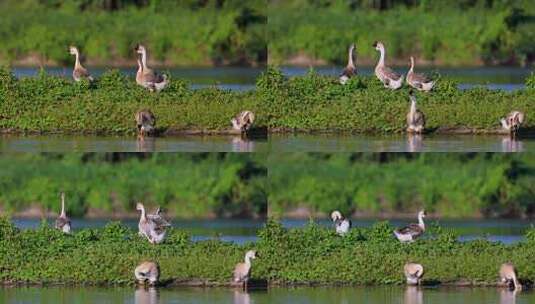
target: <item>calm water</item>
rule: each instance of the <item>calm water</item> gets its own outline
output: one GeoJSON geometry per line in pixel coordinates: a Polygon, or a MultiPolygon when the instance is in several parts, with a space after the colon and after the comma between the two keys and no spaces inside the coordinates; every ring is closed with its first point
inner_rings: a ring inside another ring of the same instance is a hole
{"type": "MultiPolygon", "coordinates": [[[[500,89],[508,91],[512,90],[516,90],[524,88],[525,78],[531,74],[532,70],[528,68],[510,67],[480,67],[454,68],[432,67],[416,67],[416,72],[432,74],[438,72],[441,76],[451,78],[459,82],[461,89],[471,88],[475,85],[482,85],[492,89],[500,89]]],[[[330,66],[326,67],[319,67],[313,68],[319,73],[325,75],[338,76],[344,67],[338,66],[330,66]]],[[[297,67],[283,67],[283,72],[289,76],[297,76],[305,74],[309,68],[297,67]]],[[[363,75],[373,75],[374,71],[374,67],[358,67],[358,72],[363,75]]],[[[405,74],[408,72],[409,67],[397,67],[396,70],[405,74]]]]}
{"type": "Polygon", "coordinates": [[[168,303],[189,303],[194,304],[215,303],[254,304],[281,303],[304,304],[323,303],[342,304],[355,303],[378,304],[392,303],[407,304],[446,304],[459,303],[482,304],[526,304],[535,302],[535,293],[528,291],[517,293],[502,289],[492,288],[425,288],[398,286],[389,286],[385,287],[355,287],[333,288],[322,287],[310,288],[270,288],[269,290],[244,292],[240,290],[212,288],[205,289],[147,288],[89,288],[85,287],[51,288],[30,287],[26,288],[0,288],[0,302],[8,304],[39,303],[120,303],[145,304],[168,303]]]}
{"type": "MultiPolygon", "coordinates": [[[[497,241],[509,244],[523,240],[526,229],[535,224],[535,221],[521,220],[501,220],[487,219],[481,220],[477,219],[461,220],[436,220],[430,219],[425,221],[427,226],[437,223],[443,228],[452,229],[459,235],[461,241],[477,239],[486,239],[492,241],[497,241]]],[[[304,227],[310,220],[293,219],[285,219],[282,224],[288,228],[304,227]]],[[[353,219],[352,222],[353,227],[370,227],[379,220],[373,219],[353,219]]],[[[389,221],[393,227],[402,227],[410,223],[417,222],[416,219],[412,220],[398,220],[394,219],[389,221]]],[[[332,227],[332,222],[327,219],[322,219],[317,222],[326,227],[332,227]]]]}
{"type": "MultiPolygon", "coordinates": [[[[200,88],[208,86],[216,86],[225,89],[236,90],[240,91],[254,89],[256,79],[264,69],[262,68],[236,67],[208,67],[206,68],[198,67],[192,68],[178,68],[158,69],[156,70],[167,72],[174,78],[178,78],[187,80],[192,84],[193,88],[200,88]]],[[[48,74],[62,76],[68,78],[72,77],[72,67],[46,67],[45,69],[48,74]]],[[[39,68],[21,67],[15,67],[12,72],[18,77],[34,77],[38,72],[39,68]]],[[[93,76],[98,77],[108,69],[100,67],[87,67],[93,76]]],[[[138,67],[131,68],[124,68],[118,69],[123,73],[134,78],[138,67]]]]}
{"type": "MultiPolygon", "coordinates": [[[[223,241],[234,242],[240,244],[247,242],[253,242],[257,240],[257,231],[264,226],[264,220],[242,219],[224,219],[202,220],[177,220],[169,219],[173,227],[184,230],[192,235],[193,240],[203,240],[217,238],[223,241]]],[[[99,228],[104,226],[112,220],[106,219],[85,219],[71,218],[74,231],[84,228],[99,228]]],[[[40,226],[41,219],[32,219],[14,218],[13,221],[16,226],[22,229],[34,229],[40,226]]],[[[138,228],[138,219],[125,219],[120,221],[134,230],[138,228]]],[[[54,220],[49,220],[51,226],[54,220]]]]}
{"type": "Polygon", "coordinates": [[[239,136],[167,136],[155,138],[147,138],[143,141],[139,141],[136,136],[105,136],[83,135],[0,135],[0,152],[524,152],[535,151],[535,136],[518,137],[515,141],[508,136],[489,135],[417,135],[409,137],[403,134],[377,135],[353,134],[270,134],[267,139],[244,139],[239,136]]]}

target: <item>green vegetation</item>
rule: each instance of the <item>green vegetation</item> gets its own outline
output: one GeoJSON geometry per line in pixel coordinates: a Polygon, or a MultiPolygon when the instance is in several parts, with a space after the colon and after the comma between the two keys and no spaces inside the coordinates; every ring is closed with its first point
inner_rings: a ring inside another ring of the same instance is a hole
{"type": "Polygon", "coordinates": [[[459,243],[454,234],[436,227],[427,232],[430,238],[420,240],[413,244],[400,244],[392,235],[392,228],[386,223],[378,223],[370,228],[354,229],[344,237],[337,236],[332,229],[322,228],[313,223],[301,229],[285,230],[278,222],[270,221],[259,233],[259,241],[255,244],[237,245],[216,240],[192,242],[190,236],[178,230],[172,229],[164,243],[155,246],[140,238],[136,232],[114,221],[101,229],[83,229],[71,235],[66,235],[44,223],[37,230],[18,230],[5,218],[0,218],[0,281],[7,283],[17,283],[133,284],[133,270],[141,261],[149,259],[159,262],[162,273],[161,280],[165,282],[174,281],[202,280],[217,284],[229,283],[234,264],[242,261],[246,250],[253,248],[259,251],[259,258],[253,261],[252,279],[266,279],[273,284],[320,283],[327,284],[403,284],[402,265],[409,260],[422,263],[426,270],[425,281],[456,282],[465,280],[473,284],[496,283],[499,264],[509,260],[517,266],[522,280],[535,280],[532,258],[535,253],[535,241],[533,228],[526,233],[526,241],[507,246],[482,240],[459,243]]]}
{"type": "Polygon", "coordinates": [[[507,154],[395,154],[319,154],[287,153],[283,155],[271,154],[268,159],[270,190],[268,199],[270,211],[273,215],[281,216],[287,212],[303,206],[313,212],[328,214],[336,209],[345,214],[357,213],[370,215],[385,214],[400,214],[414,213],[421,208],[444,217],[535,217],[534,187],[535,181],[535,156],[528,154],[521,155],[507,154]]]}
{"type": "MultiPolygon", "coordinates": [[[[133,80],[115,70],[107,71],[93,85],[86,82],[76,83],[41,71],[37,77],[17,79],[7,69],[0,69],[0,129],[8,132],[79,133],[133,134],[136,130],[133,118],[134,113],[143,108],[150,108],[157,117],[157,126],[163,134],[195,130],[212,131],[224,131],[230,129],[230,118],[247,108],[256,114],[255,125],[277,131],[294,129],[303,131],[318,130],[368,132],[403,132],[406,127],[406,114],[409,108],[408,87],[395,91],[386,90],[375,77],[356,77],[343,86],[337,83],[333,77],[321,76],[312,70],[305,76],[287,79],[280,70],[270,67],[257,80],[256,90],[239,92],[210,88],[194,90],[185,81],[172,79],[170,86],[158,94],[151,93],[137,85],[133,80]]],[[[521,110],[527,115],[522,128],[535,128],[535,118],[533,76],[526,80],[527,90],[508,92],[478,88],[462,91],[457,88],[457,83],[447,79],[440,79],[434,91],[428,94],[418,93],[418,107],[426,114],[426,127],[430,132],[440,127],[457,129],[470,128],[473,132],[494,131],[499,128],[499,120],[512,110],[521,110]]]]}
{"type": "Polygon", "coordinates": [[[357,0],[290,0],[288,1],[270,1],[268,8],[268,45],[270,62],[280,64],[297,55],[304,55],[314,60],[321,60],[327,63],[345,64],[347,57],[347,47],[355,41],[357,48],[357,61],[369,64],[377,61],[378,53],[372,46],[373,42],[379,40],[386,44],[389,60],[406,65],[411,55],[438,65],[520,64],[527,65],[535,60],[535,3],[529,0],[510,1],[506,0],[476,0],[426,1],[396,0],[389,1],[357,0]]]}
{"type": "MultiPolygon", "coordinates": [[[[269,126],[275,128],[306,130],[348,130],[362,132],[370,131],[381,132],[403,132],[406,128],[406,115],[410,106],[407,87],[396,91],[385,89],[380,81],[373,77],[360,76],[352,78],[347,84],[342,86],[332,77],[320,75],[312,69],[303,77],[286,78],[279,69],[270,67],[257,81],[257,90],[270,112],[269,126]]],[[[499,127],[499,119],[514,109],[522,111],[526,114],[526,120],[522,127],[534,127],[534,122],[531,117],[535,117],[535,106],[533,108],[534,90],[526,90],[508,92],[478,87],[463,91],[457,88],[458,84],[448,79],[440,78],[432,93],[417,93],[418,106],[426,115],[426,128],[431,130],[442,127],[483,129],[487,130],[499,127]]],[[[528,86],[534,80],[529,77],[528,86]]]]}
{"type": "Polygon", "coordinates": [[[265,31],[267,20],[265,15],[266,5],[264,0],[241,1],[237,0],[215,1],[199,1],[195,0],[177,1],[70,1],[11,0],[0,3],[0,40],[2,44],[0,51],[0,62],[8,63],[33,58],[38,61],[29,63],[35,65],[43,63],[72,64],[73,58],[68,52],[68,45],[78,45],[91,64],[108,65],[135,65],[135,56],[133,48],[137,43],[145,43],[148,47],[150,58],[167,65],[173,65],[264,64],[267,57],[265,31]]]}
{"type": "Polygon", "coordinates": [[[267,211],[267,202],[265,186],[267,174],[262,155],[228,153],[198,154],[82,154],[71,153],[63,155],[47,154],[39,154],[3,155],[0,159],[1,175],[0,190],[0,205],[4,211],[22,211],[36,206],[45,210],[59,212],[60,205],[59,194],[63,190],[66,194],[66,207],[71,216],[82,216],[90,211],[109,216],[114,213],[123,214],[135,214],[135,203],[140,201],[153,208],[159,205],[168,210],[169,214],[179,217],[236,216],[265,216],[267,211]]]}

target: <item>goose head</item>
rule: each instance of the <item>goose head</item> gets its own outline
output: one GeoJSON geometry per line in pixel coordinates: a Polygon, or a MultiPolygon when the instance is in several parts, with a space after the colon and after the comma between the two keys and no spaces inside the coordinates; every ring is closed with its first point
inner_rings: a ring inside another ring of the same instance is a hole
{"type": "Polygon", "coordinates": [[[379,50],[384,50],[384,44],[381,42],[377,41],[375,42],[374,42],[373,46],[376,50],[381,51],[379,50]]]}
{"type": "Polygon", "coordinates": [[[72,55],[77,55],[78,53],[78,49],[74,46],[70,46],[69,49],[69,53],[72,55]]]}
{"type": "Polygon", "coordinates": [[[418,214],[419,219],[420,218],[424,218],[426,217],[426,213],[425,210],[421,210],[418,214]]]}
{"type": "Polygon", "coordinates": [[[414,66],[414,58],[415,57],[411,56],[409,62],[409,66],[410,64],[411,70],[414,66]]]}
{"type": "Polygon", "coordinates": [[[245,257],[246,260],[251,259],[256,259],[258,255],[257,254],[255,250],[250,250],[246,252],[245,257]]]}
{"type": "Polygon", "coordinates": [[[138,202],[136,205],[136,210],[141,211],[145,210],[144,209],[144,205],[142,203],[138,202]]]}
{"type": "Polygon", "coordinates": [[[140,44],[138,44],[134,49],[138,54],[142,54],[146,52],[146,50],[144,46],[140,44]]]}
{"type": "Polygon", "coordinates": [[[331,218],[334,223],[335,221],[343,219],[343,218],[342,214],[338,211],[333,211],[331,214],[331,218]]]}

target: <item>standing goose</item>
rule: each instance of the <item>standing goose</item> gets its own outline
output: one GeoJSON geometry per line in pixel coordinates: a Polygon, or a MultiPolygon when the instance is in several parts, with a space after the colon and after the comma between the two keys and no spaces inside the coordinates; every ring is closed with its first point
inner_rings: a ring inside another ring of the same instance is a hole
{"type": "Polygon", "coordinates": [[[138,134],[140,137],[144,137],[146,135],[154,135],[155,130],[156,120],[155,116],[151,111],[147,109],[144,109],[139,111],[135,114],[135,118],[136,124],[138,130],[138,134]]]}
{"type": "Polygon", "coordinates": [[[60,230],[64,232],[65,233],[70,233],[71,231],[71,222],[67,215],[66,216],[65,203],[65,196],[63,192],[61,194],[61,211],[60,215],[56,220],[55,224],[55,228],[60,230]]]}
{"type": "Polygon", "coordinates": [[[499,273],[501,281],[505,283],[510,287],[512,286],[514,290],[521,290],[522,286],[519,281],[517,276],[517,272],[515,266],[511,263],[505,263],[501,265],[499,273]]]}
{"type": "Polygon", "coordinates": [[[410,109],[407,115],[407,132],[412,133],[422,133],[424,129],[425,125],[425,117],[422,111],[418,110],[416,106],[416,98],[413,91],[411,89],[409,92],[409,96],[411,103],[410,109]]]}
{"type": "Polygon", "coordinates": [[[90,81],[94,81],[92,77],[87,70],[81,65],[79,57],[80,57],[79,52],[79,50],[74,46],[69,46],[69,51],[71,55],[75,55],[75,64],[74,69],[72,75],[74,80],[77,82],[81,81],[82,79],[86,79],[90,81]]]}
{"type": "Polygon", "coordinates": [[[432,79],[427,76],[423,74],[417,73],[414,72],[414,57],[410,56],[410,69],[408,73],[407,72],[406,82],[412,87],[420,91],[430,92],[433,87],[435,83],[432,79]]]}
{"type": "Polygon", "coordinates": [[[348,61],[347,65],[339,76],[339,80],[341,84],[346,84],[349,79],[357,74],[356,65],[355,67],[354,60],[354,54],[355,44],[351,44],[350,49],[349,47],[348,61]]]}
{"type": "Polygon", "coordinates": [[[135,277],[139,284],[143,284],[147,282],[152,285],[156,284],[158,282],[160,274],[160,270],[159,265],[155,262],[149,261],[145,261],[136,267],[134,271],[135,277]]]}
{"type": "Polygon", "coordinates": [[[231,123],[234,130],[238,130],[244,133],[248,132],[249,130],[252,126],[254,122],[255,118],[254,112],[247,110],[241,112],[237,115],[231,119],[231,123]]]}
{"type": "Polygon", "coordinates": [[[418,213],[418,224],[412,223],[405,227],[394,230],[394,233],[398,240],[402,242],[412,242],[422,235],[425,231],[425,225],[423,219],[426,215],[423,210],[418,213]]]}
{"type": "Polygon", "coordinates": [[[140,220],[138,226],[139,230],[139,234],[146,237],[151,244],[156,244],[160,243],[164,240],[166,233],[166,227],[172,226],[164,219],[158,215],[147,215],[144,207],[142,203],[137,203],[136,209],[142,212],[141,213],[140,220]]]}
{"type": "Polygon", "coordinates": [[[337,234],[342,235],[346,234],[348,232],[352,225],[351,221],[345,218],[344,217],[339,211],[333,211],[331,214],[331,218],[334,223],[336,231],[337,234]]]}
{"type": "Polygon", "coordinates": [[[138,78],[136,74],[136,82],[140,83],[144,87],[148,88],[150,91],[154,91],[158,92],[165,88],[168,84],[168,80],[166,75],[159,74],[155,73],[152,69],[148,68],[147,63],[147,51],[143,45],[137,45],[135,49],[136,52],[141,55],[141,68],[142,72],[138,82],[138,78]]]}
{"type": "Polygon", "coordinates": [[[250,277],[251,267],[251,259],[255,259],[257,257],[256,252],[257,251],[251,250],[250,250],[246,252],[245,257],[245,262],[243,263],[238,263],[235,267],[233,274],[233,279],[235,283],[247,283],[250,277]]]}
{"type": "Polygon", "coordinates": [[[516,134],[524,120],[524,113],[519,111],[511,111],[506,117],[501,119],[500,121],[503,129],[504,129],[512,133],[512,134],[516,134]]]}
{"type": "Polygon", "coordinates": [[[403,75],[397,73],[390,68],[385,65],[385,55],[386,53],[384,44],[381,42],[374,42],[373,47],[380,52],[380,58],[375,68],[375,74],[379,80],[383,83],[385,87],[395,90],[401,87],[403,83],[403,75]]]}
{"type": "Polygon", "coordinates": [[[404,272],[407,282],[407,284],[412,285],[419,285],[420,281],[423,276],[424,272],[423,266],[421,264],[413,263],[406,263],[404,266],[404,272]]]}

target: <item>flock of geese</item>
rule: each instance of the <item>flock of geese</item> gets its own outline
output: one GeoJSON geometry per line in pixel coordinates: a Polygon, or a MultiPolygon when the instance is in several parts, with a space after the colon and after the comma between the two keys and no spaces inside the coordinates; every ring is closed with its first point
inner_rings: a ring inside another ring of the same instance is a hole
{"type": "MultiPolygon", "coordinates": [[[[152,92],[159,92],[167,87],[169,83],[169,79],[167,75],[158,72],[148,67],[147,63],[148,59],[147,50],[144,45],[138,44],[134,49],[138,67],[135,80],[138,85],[152,92]]],[[[148,109],[143,109],[134,114],[134,118],[137,128],[139,137],[152,136],[156,135],[156,116],[148,109]]],[[[253,112],[246,110],[239,113],[230,120],[232,128],[242,134],[248,134],[254,122],[255,117],[253,112]]],[[[86,80],[90,82],[94,81],[94,79],[86,68],[83,67],[80,60],[80,52],[76,46],[69,46],[69,53],[75,56],[75,61],[72,76],[75,82],[86,80]]]]}
{"type": "MultiPolygon", "coordinates": [[[[398,240],[403,243],[411,243],[423,235],[425,231],[425,224],[423,220],[426,216],[425,210],[420,210],[417,215],[418,223],[412,223],[404,227],[398,228],[393,231],[393,233],[398,240]]],[[[522,286],[518,279],[517,272],[514,265],[508,262],[501,265],[499,272],[499,276],[502,282],[506,284],[510,289],[511,287],[516,291],[522,290],[522,286]]],[[[424,274],[424,267],[418,263],[409,262],[404,265],[403,270],[408,285],[420,285],[424,274]]],[[[352,225],[351,221],[343,216],[339,211],[336,210],[331,213],[331,218],[334,224],[335,230],[338,235],[342,236],[348,233],[352,225]]]]}
{"type": "MultiPolygon", "coordinates": [[[[145,238],[152,244],[158,244],[164,241],[166,234],[166,229],[172,225],[163,218],[160,207],[152,214],[147,213],[142,203],[137,203],[136,208],[140,213],[140,217],[138,225],[138,233],[141,237],[145,238]]],[[[425,211],[421,210],[418,214],[418,223],[414,223],[394,230],[393,233],[398,240],[403,243],[409,243],[413,242],[424,234],[425,230],[425,226],[424,219],[426,215],[425,211]]],[[[160,275],[160,268],[157,262],[151,261],[144,261],[134,269],[134,275],[138,283],[154,285],[158,283],[160,275]]],[[[252,260],[257,258],[259,254],[254,250],[250,250],[245,253],[244,262],[236,264],[233,273],[233,283],[240,284],[245,288],[250,277],[252,265],[252,260]]],[[[499,272],[500,279],[510,287],[513,287],[515,291],[521,290],[522,286],[518,279],[516,270],[513,264],[509,263],[505,263],[501,265],[499,272]]],[[[422,265],[417,263],[409,262],[404,265],[403,269],[408,285],[420,285],[424,273],[424,269],[422,265]]],[[[343,216],[342,213],[336,210],[331,213],[331,218],[334,224],[335,230],[338,235],[343,236],[349,232],[352,226],[351,221],[343,216]]],[[[61,212],[55,223],[55,227],[65,233],[71,233],[71,222],[66,213],[65,206],[65,196],[63,192],[61,194],[61,212]]]]}
{"type": "MultiPolygon", "coordinates": [[[[426,75],[414,72],[415,62],[414,57],[410,56],[410,68],[405,78],[403,74],[396,72],[385,64],[386,56],[386,49],[384,43],[376,41],[373,46],[376,50],[380,52],[379,60],[374,70],[375,76],[383,83],[384,87],[393,90],[397,90],[403,86],[404,78],[407,84],[412,88],[409,92],[409,99],[411,103],[409,111],[407,115],[407,133],[423,133],[425,126],[425,116],[423,112],[416,107],[416,98],[412,89],[424,92],[431,92],[436,83],[436,81],[426,75]]],[[[509,132],[513,135],[517,133],[525,118],[523,113],[515,110],[511,112],[504,118],[500,119],[500,123],[503,129],[509,132]]],[[[351,44],[349,48],[348,61],[346,66],[339,76],[339,80],[340,84],[344,85],[353,77],[357,75],[357,70],[355,62],[355,44],[351,44]]]]}

